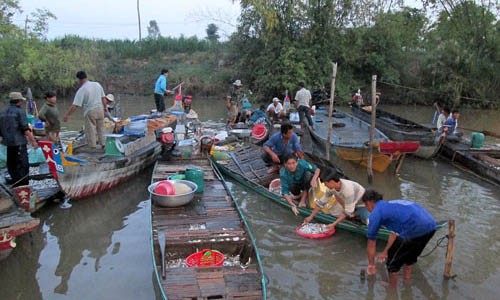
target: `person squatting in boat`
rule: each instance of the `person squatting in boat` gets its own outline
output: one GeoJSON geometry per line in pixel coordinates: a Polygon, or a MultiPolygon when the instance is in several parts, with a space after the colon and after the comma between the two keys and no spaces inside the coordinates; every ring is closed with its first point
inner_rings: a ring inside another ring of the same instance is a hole
{"type": "Polygon", "coordinates": [[[292,211],[295,215],[298,215],[297,205],[294,201],[299,200],[298,207],[305,207],[308,196],[309,189],[316,185],[320,174],[320,170],[317,166],[302,159],[298,159],[293,153],[288,153],[282,158],[285,166],[280,172],[281,192],[285,200],[290,204],[292,211]]]}
{"type": "Polygon", "coordinates": [[[280,128],[280,131],[274,134],[264,143],[263,148],[264,152],[262,153],[261,157],[266,164],[270,166],[274,164],[273,168],[269,172],[271,173],[279,170],[279,165],[283,163],[284,156],[289,153],[293,153],[303,160],[303,156],[304,157],[299,139],[293,128],[295,127],[289,123],[283,123],[280,128]]]}

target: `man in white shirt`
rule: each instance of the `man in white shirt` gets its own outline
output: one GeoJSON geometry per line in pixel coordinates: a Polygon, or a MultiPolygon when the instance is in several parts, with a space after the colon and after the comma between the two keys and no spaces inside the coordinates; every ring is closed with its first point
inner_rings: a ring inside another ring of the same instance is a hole
{"type": "Polygon", "coordinates": [[[297,92],[295,98],[296,101],[298,101],[298,109],[300,120],[300,122],[305,125],[304,117],[308,119],[307,120],[311,128],[313,128],[313,123],[312,118],[310,112],[311,101],[312,97],[310,91],[304,88],[305,85],[304,82],[299,82],[298,86],[300,88],[297,92]]]}
{"type": "Polygon", "coordinates": [[[274,97],[272,103],[268,105],[266,111],[268,115],[271,120],[278,120],[285,117],[285,112],[283,107],[280,101],[277,97],[274,97]]]}
{"type": "Polygon", "coordinates": [[[84,71],[79,71],[76,75],[81,85],[76,94],[73,103],[68,112],[64,117],[64,121],[67,122],[74,111],[79,107],[83,107],[84,111],[85,127],[85,134],[88,146],[92,148],[97,148],[97,141],[99,142],[101,150],[105,146],[104,128],[104,114],[108,111],[107,107],[107,103],[104,91],[101,85],[97,82],[89,81],[87,75],[84,71]]]}
{"type": "Polygon", "coordinates": [[[358,183],[347,179],[341,179],[339,174],[334,170],[325,170],[322,174],[321,179],[324,183],[327,189],[324,195],[321,199],[315,199],[316,206],[310,215],[303,222],[308,223],[312,221],[312,220],[319,211],[327,205],[331,197],[335,195],[336,203],[330,210],[330,214],[334,215],[337,218],[335,222],[328,225],[331,227],[335,227],[340,222],[348,218],[359,217],[366,225],[369,214],[368,210],[364,206],[361,199],[366,189],[358,183]]]}

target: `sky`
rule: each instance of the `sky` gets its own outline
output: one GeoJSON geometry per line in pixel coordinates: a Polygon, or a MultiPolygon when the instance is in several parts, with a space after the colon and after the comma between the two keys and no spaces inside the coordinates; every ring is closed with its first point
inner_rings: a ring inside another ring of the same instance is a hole
{"type": "MultiPolygon", "coordinates": [[[[103,39],[123,39],[138,40],[139,36],[137,8],[137,0],[85,0],[81,1],[69,0],[20,0],[19,3],[23,12],[13,18],[14,23],[23,28],[26,17],[38,8],[47,9],[58,17],[50,22],[47,37],[51,39],[70,34],[78,35],[83,37],[103,39]]],[[[206,38],[206,30],[208,23],[215,23],[219,28],[219,34],[223,40],[236,30],[237,19],[240,11],[239,1],[223,0],[139,0],[140,7],[141,27],[142,38],[147,37],[147,29],[150,20],[156,20],[162,36],[178,37],[182,35],[189,37],[195,35],[199,38],[206,38]]]]}

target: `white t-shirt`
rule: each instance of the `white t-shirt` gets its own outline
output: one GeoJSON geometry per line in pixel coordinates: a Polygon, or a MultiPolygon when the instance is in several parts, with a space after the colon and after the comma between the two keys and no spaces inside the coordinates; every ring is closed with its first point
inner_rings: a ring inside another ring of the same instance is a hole
{"type": "Polygon", "coordinates": [[[309,107],[309,103],[312,97],[310,91],[304,88],[302,88],[298,91],[297,92],[295,98],[298,102],[298,106],[304,106],[309,107]]]}
{"type": "Polygon", "coordinates": [[[360,201],[365,191],[365,188],[356,182],[344,179],[340,179],[341,183],[342,183],[340,191],[332,190],[327,188],[324,197],[329,198],[334,194],[337,198],[337,202],[339,202],[339,197],[344,203],[344,211],[346,214],[350,214],[354,213],[356,207],[360,201]]]}
{"type": "Polygon", "coordinates": [[[437,120],[436,126],[438,130],[439,129],[443,126],[444,123],[447,119],[447,117],[443,115],[445,114],[440,114],[437,120]]]}
{"type": "Polygon", "coordinates": [[[84,111],[84,116],[86,116],[90,110],[99,109],[104,110],[102,99],[105,95],[104,91],[101,85],[97,82],[90,81],[86,81],[78,90],[74,98],[73,104],[79,107],[83,107],[84,111]]]}
{"type": "Polygon", "coordinates": [[[274,103],[269,104],[266,110],[267,111],[272,111],[276,114],[279,114],[284,110],[282,104],[278,102],[278,103],[275,107],[274,103]]]}

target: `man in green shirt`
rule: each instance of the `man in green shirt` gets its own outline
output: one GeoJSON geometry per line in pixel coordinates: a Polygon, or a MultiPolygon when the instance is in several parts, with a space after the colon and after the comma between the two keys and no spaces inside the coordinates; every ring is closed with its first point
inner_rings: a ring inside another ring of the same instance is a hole
{"type": "Polygon", "coordinates": [[[300,198],[299,207],[305,207],[308,196],[308,192],[311,186],[315,186],[321,170],[313,164],[301,159],[298,159],[293,153],[287,153],[283,159],[285,166],[280,172],[281,192],[285,200],[289,203],[294,214],[298,216],[298,210],[296,204],[292,201],[300,198]]]}
{"type": "Polygon", "coordinates": [[[39,113],[39,119],[45,122],[45,129],[47,137],[51,142],[58,143],[59,139],[60,126],[59,113],[57,106],[56,107],[57,99],[55,92],[50,91],[45,94],[46,102],[42,107],[39,113]]]}

